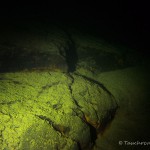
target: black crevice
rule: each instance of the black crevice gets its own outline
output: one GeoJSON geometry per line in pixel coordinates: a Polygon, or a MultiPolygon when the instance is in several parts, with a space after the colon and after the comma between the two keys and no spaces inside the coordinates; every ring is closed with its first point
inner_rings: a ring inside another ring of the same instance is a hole
{"type": "Polygon", "coordinates": [[[95,84],[99,86],[106,92],[115,99],[112,93],[101,83],[91,78],[84,75],[83,75],[76,73],[75,74],[75,75],[79,76],[95,84]]]}
{"type": "Polygon", "coordinates": [[[78,60],[78,56],[76,48],[76,45],[73,39],[71,34],[68,32],[66,27],[60,26],[57,24],[58,28],[60,28],[66,35],[68,39],[67,46],[69,46],[65,48],[65,56],[64,53],[63,55],[61,51],[59,52],[61,56],[65,57],[68,67],[68,72],[74,72],[76,69],[77,62],[78,60]]]}
{"type": "Polygon", "coordinates": [[[53,121],[45,116],[39,115],[34,115],[37,117],[48,122],[50,125],[53,125],[53,121]]]}
{"type": "Polygon", "coordinates": [[[68,72],[74,72],[76,70],[76,66],[78,59],[78,55],[77,55],[75,43],[72,38],[70,34],[66,32],[66,34],[67,34],[69,39],[68,44],[68,48],[66,48],[65,52],[66,50],[66,61],[68,65],[68,72]]]}
{"type": "Polygon", "coordinates": [[[68,73],[69,78],[70,76],[71,82],[69,85],[69,88],[72,98],[74,101],[74,102],[78,108],[82,108],[78,103],[76,99],[74,98],[73,93],[72,86],[74,82],[74,79],[72,75],[70,74],[72,73],[68,73]]]}
{"type": "Polygon", "coordinates": [[[81,145],[78,141],[77,143],[78,147],[78,150],[82,150],[81,145]]]}
{"type": "MultiPolygon", "coordinates": [[[[48,122],[48,124],[50,124],[52,126],[54,130],[60,133],[62,133],[60,134],[66,137],[66,138],[70,138],[67,136],[66,135],[68,131],[69,133],[70,129],[69,127],[65,127],[60,125],[53,124],[55,123],[50,119],[45,116],[39,115],[34,115],[37,117],[48,122]],[[64,131],[62,131],[58,128],[62,128],[60,129],[64,128],[64,131]]],[[[82,149],[80,142],[76,141],[76,140],[71,138],[71,140],[77,143],[78,147],[79,150],[83,150],[82,149]]]]}
{"type": "MultiPolygon", "coordinates": [[[[116,112],[118,108],[117,101],[116,104],[117,107],[116,108],[109,111],[108,110],[108,114],[107,116],[109,117],[104,118],[102,121],[102,123],[99,128],[96,128],[91,125],[91,124],[86,121],[86,119],[82,120],[89,126],[90,130],[91,138],[92,146],[96,145],[95,144],[96,138],[97,140],[97,136],[100,132],[100,134],[103,134],[105,130],[111,123],[115,116],[116,112]]],[[[75,73],[74,74],[83,78],[89,81],[90,82],[91,82],[98,85],[100,87],[111,96],[115,101],[115,98],[112,94],[104,85],[97,81],[93,79],[86,76],[75,73]]],[[[95,112],[97,115],[96,111],[95,112]]]]}
{"type": "Polygon", "coordinates": [[[0,103],[2,105],[10,105],[14,104],[18,102],[19,102],[20,104],[21,100],[17,100],[15,101],[3,102],[0,103]]]}
{"type": "Polygon", "coordinates": [[[94,128],[91,124],[87,123],[90,129],[90,132],[92,145],[95,145],[95,142],[97,138],[97,132],[96,128],[94,128]]]}
{"type": "Polygon", "coordinates": [[[115,117],[116,113],[117,110],[115,109],[110,110],[108,113],[110,114],[106,116],[109,116],[103,119],[100,127],[98,128],[97,132],[99,135],[99,132],[102,136],[104,132],[109,126],[110,126],[112,122],[115,117]]]}
{"type": "Polygon", "coordinates": [[[56,82],[52,83],[51,84],[49,83],[43,86],[42,87],[40,91],[38,92],[37,99],[44,91],[45,90],[51,88],[53,86],[55,86],[59,84],[59,82],[56,82]]]}
{"type": "MultiPolygon", "coordinates": [[[[56,124],[50,119],[45,116],[39,115],[34,115],[41,119],[47,121],[49,125],[50,124],[53,128],[54,130],[62,134],[63,135],[67,134],[70,130],[70,128],[68,127],[66,127],[62,125],[56,124]]],[[[65,137],[66,137],[66,136],[65,135],[65,137]]]]}
{"type": "MultiPolygon", "coordinates": [[[[89,123],[88,123],[84,117],[84,112],[80,109],[81,107],[75,99],[72,94],[73,94],[72,86],[74,82],[74,80],[73,76],[69,73],[68,75],[71,79],[71,82],[69,86],[69,89],[73,99],[76,105],[79,109],[80,111],[83,115],[83,117],[82,117],[76,113],[76,114],[84,123],[88,125],[90,129],[91,141],[92,145],[89,146],[93,147],[95,144],[95,142],[97,138],[97,131],[95,127],[94,127],[89,123]]],[[[82,150],[81,144],[78,142],[77,142],[79,150],[82,150]]]]}

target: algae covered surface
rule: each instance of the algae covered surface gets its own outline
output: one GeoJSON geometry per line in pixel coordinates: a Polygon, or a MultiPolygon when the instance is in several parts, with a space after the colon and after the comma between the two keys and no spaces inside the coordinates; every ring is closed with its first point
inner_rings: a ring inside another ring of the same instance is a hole
{"type": "Polygon", "coordinates": [[[0,150],[72,150],[107,149],[108,144],[110,149],[120,149],[117,142],[119,138],[136,136],[135,132],[142,129],[142,120],[146,125],[148,117],[142,117],[146,115],[144,108],[149,115],[149,102],[146,96],[149,92],[148,78],[149,78],[147,62],[139,55],[135,51],[122,46],[113,45],[97,37],[70,28],[66,29],[59,26],[50,26],[46,24],[35,23],[34,21],[30,24],[27,22],[21,22],[22,26],[16,22],[10,27],[6,26],[4,30],[1,27],[0,44],[0,150]],[[132,129],[135,124],[138,130],[132,129]],[[115,129],[123,130],[122,134],[115,129]],[[107,128],[111,123],[110,130],[107,128]]]}
{"type": "Polygon", "coordinates": [[[78,75],[73,74],[69,75],[65,73],[59,72],[33,72],[26,72],[4,73],[0,74],[0,135],[0,149],[14,150],[21,149],[29,150],[46,149],[44,150],[53,149],[86,149],[92,146],[93,143],[92,138],[91,126],[96,130],[99,128],[104,118],[109,116],[107,115],[111,113],[111,111],[117,107],[114,99],[105,91],[98,85],[78,75]]]}
{"type": "MultiPolygon", "coordinates": [[[[42,23],[38,23],[33,21],[29,22],[14,22],[11,26],[7,25],[1,29],[0,42],[0,149],[5,150],[42,150],[57,149],[74,150],[81,149],[86,150],[92,148],[99,132],[106,121],[112,118],[117,108],[117,104],[114,96],[99,83],[81,74],[82,70],[88,73],[93,73],[91,68],[95,66],[95,59],[91,58],[89,62],[86,66],[84,64],[88,62],[89,58],[85,60],[82,56],[81,48],[87,56],[89,52],[85,46],[92,38],[87,37],[85,41],[80,38],[77,40],[74,34],[71,34],[69,30],[66,30],[59,27],[42,23]]],[[[92,41],[92,46],[100,43],[92,41]]]]}

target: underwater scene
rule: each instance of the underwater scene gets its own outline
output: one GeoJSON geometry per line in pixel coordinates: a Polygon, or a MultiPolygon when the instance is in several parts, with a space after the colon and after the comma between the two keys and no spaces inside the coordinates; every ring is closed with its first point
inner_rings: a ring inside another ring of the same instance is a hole
{"type": "Polygon", "coordinates": [[[120,37],[119,31],[115,35],[104,25],[104,29],[97,30],[98,24],[94,30],[94,25],[77,24],[73,22],[69,23],[58,21],[50,22],[47,18],[39,21],[38,19],[29,18],[27,19],[10,19],[0,25],[0,150],[127,150],[148,149],[150,146],[150,107],[149,90],[150,84],[149,80],[150,74],[149,70],[150,68],[149,58],[146,52],[141,51],[143,42],[139,47],[131,44],[132,38],[129,34],[130,42],[126,44],[118,42],[120,37]]]}

